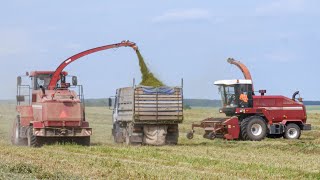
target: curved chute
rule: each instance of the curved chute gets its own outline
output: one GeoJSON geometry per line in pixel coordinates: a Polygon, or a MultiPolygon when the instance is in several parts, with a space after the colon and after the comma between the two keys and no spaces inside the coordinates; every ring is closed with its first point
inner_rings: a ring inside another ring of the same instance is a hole
{"type": "Polygon", "coordinates": [[[231,64],[235,65],[241,70],[243,74],[245,79],[249,80],[253,80],[252,79],[250,72],[246,66],[242,63],[239,61],[237,61],[232,58],[228,58],[227,62],[231,64]]]}
{"type": "Polygon", "coordinates": [[[62,73],[63,69],[71,63],[77,60],[82,57],[96,52],[105,50],[110,49],[122,47],[130,47],[134,49],[136,52],[138,49],[138,48],[135,43],[128,41],[123,41],[120,43],[112,44],[98,47],[91,49],[87,50],[72,56],[62,62],[53,74],[53,75],[50,82],[48,86],[48,89],[51,90],[55,89],[56,85],[60,78],[60,74],[62,73]]]}
{"type": "MultiPolygon", "coordinates": [[[[252,82],[252,78],[249,70],[244,64],[239,61],[232,59],[234,58],[229,58],[228,57],[227,62],[236,66],[241,70],[243,74],[245,79],[247,80],[251,80],[252,82]]],[[[252,88],[253,90],[253,86],[252,84],[252,88]]]]}

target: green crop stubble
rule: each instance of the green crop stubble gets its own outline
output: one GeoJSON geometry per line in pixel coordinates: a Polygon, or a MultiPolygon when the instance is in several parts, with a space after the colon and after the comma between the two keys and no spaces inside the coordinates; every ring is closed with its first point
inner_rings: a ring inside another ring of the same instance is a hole
{"type": "Polygon", "coordinates": [[[140,85],[147,86],[157,87],[164,86],[164,84],[153,75],[154,74],[150,72],[144,60],[144,59],[139,50],[136,51],[139,61],[140,70],[142,75],[142,83],[141,81],[140,85]]]}
{"type": "Polygon", "coordinates": [[[200,120],[211,116],[218,117],[222,116],[217,109],[194,109],[186,111],[184,123],[179,125],[180,132],[179,145],[159,147],[147,146],[138,146],[128,147],[124,145],[113,144],[111,133],[112,125],[112,112],[102,107],[87,107],[87,118],[94,130],[91,147],[83,147],[75,145],[56,145],[39,148],[17,147],[9,144],[10,139],[8,135],[15,115],[15,105],[0,105],[0,179],[320,179],[320,130],[320,112],[312,110],[308,114],[308,120],[316,130],[304,132],[300,140],[290,141],[283,139],[266,139],[260,142],[238,141],[226,141],[218,139],[211,141],[202,138],[203,131],[197,128],[194,140],[187,140],[185,134],[190,130],[192,122],[200,120]]]}

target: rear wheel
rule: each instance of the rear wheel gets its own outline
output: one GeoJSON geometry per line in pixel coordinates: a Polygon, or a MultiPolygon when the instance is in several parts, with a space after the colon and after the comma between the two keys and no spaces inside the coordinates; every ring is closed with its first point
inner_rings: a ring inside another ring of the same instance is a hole
{"type": "Polygon", "coordinates": [[[289,124],[285,127],[285,129],[284,138],[289,139],[299,139],[301,135],[301,131],[300,127],[297,124],[291,123],[289,124]]]}
{"type": "Polygon", "coordinates": [[[248,117],[244,119],[243,120],[241,123],[241,136],[243,140],[259,141],[263,140],[266,136],[267,132],[267,127],[265,122],[264,119],[258,116],[251,116],[253,117],[248,117]]]}
{"type": "Polygon", "coordinates": [[[39,147],[43,145],[41,137],[34,136],[33,131],[33,126],[30,126],[27,131],[27,143],[29,147],[39,147]]]}

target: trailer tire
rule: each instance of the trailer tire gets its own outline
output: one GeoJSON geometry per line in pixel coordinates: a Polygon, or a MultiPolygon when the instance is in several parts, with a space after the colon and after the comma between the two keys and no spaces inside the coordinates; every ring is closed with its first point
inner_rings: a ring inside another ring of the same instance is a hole
{"type": "Polygon", "coordinates": [[[33,126],[30,126],[27,130],[27,143],[29,147],[41,147],[43,144],[40,137],[34,136],[33,131],[33,126]]]}
{"type": "Polygon", "coordinates": [[[192,134],[195,134],[191,131],[190,133],[189,131],[186,135],[187,138],[189,139],[193,139],[194,135],[192,134]]]}
{"type": "Polygon", "coordinates": [[[285,129],[284,138],[287,139],[299,139],[301,135],[301,131],[300,127],[296,124],[292,123],[288,123],[290,124],[286,125],[285,129]]]}
{"type": "Polygon", "coordinates": [[[216,138],[216,134],[214,132],[210,132],[207,137],[209,138],[207,139],[214,140],[216,138]]]}
{"type": "Polygon", "coordinates": [[[242,120],[241,125],[241,136],[243,140],[257,141],[261,141],[262,140],[266,137],[267,133],[267,127],[266,123],[263,118],[262,118],[258,116],[250,116],[252,117],[248,117],[242,120]]]}
{"type": "Polygon", "coordinates": [[[20,124],[20,118],[19,114],[16,118],[16,119],[13,126],[11,140],[12,144],[15,145],[20,146],[27,145],[27,140],[23,138],[20,137],[20,133],[21,129],[20,124]]]}

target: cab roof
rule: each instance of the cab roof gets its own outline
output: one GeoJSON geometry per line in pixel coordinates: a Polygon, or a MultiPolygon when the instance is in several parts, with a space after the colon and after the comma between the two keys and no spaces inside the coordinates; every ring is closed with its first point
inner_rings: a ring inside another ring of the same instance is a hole
{"type": "MultiPolygon", "coordinates": [[[[34,71],[30,72],[30,75],[28,76],[32,77],[40,75],[45,75],[52,74],[56,71],[34,71]]],[[[64,71],[61,73],[65,76],[66,76],[69,74],[65,71],[64,71]]]]}
{"type": "Polygon", "coordinates": [[[235,79],[233,80],[219,80],[214,82],[214,85],[229,85],[244,84],[252,84],[252,80],[239,79],[235,79]]]}

